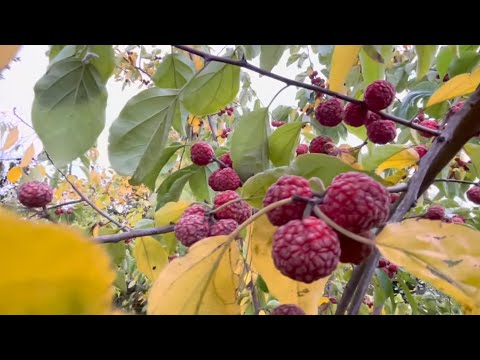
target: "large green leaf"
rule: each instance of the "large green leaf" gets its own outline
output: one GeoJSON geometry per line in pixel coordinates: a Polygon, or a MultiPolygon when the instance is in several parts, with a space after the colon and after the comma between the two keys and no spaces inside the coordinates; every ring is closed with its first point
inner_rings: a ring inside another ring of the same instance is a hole
{"type": "Polygon", "coordinates": [[[246,60],[252,60],[257,57],[260,53],[260,45],[242,45],[245,50],[245,56],[246,60]]]}
{"type": "Polygon", "coordinates": [[[286,45],[261,45],[260,63],[260,67],[265,70],[270,71],[277,65],[287,47],[286,45]]]}
{"type": "Polygon", "coordinates": [[[452,62],[450,64],[448,69],[449,77],[452,78],[457,75],[471,72],[475,66],[479,63],[480,59],[480,55],[475,51],[467,51],[462,53],[461,57],[457,58],[452,62]]]}
{"type": "Polygon", "coordinates": [[[210,62],[186,84],[182,92],[181,99],[183,104],[188,111],[193,114],[199,116],[203,116],[216,113],[234,100],[239,90],[240,78],[240,67],[216,62],[210,62]]]}
{"type": "Polygon", "coordinates": [[[115,56],[113,48],[111,45],[89,45],[88,50],[93,53],[99,56],[91,59],[91,62],[96,68],[105,83],[109,79],[112,74],[115,67],[115,56]]]}
{"type": "Polygon", "coordinates": [[[164,88],[180,89],[192,78],[195,73],[195,67],[193,62],[187,57],[181,54],[170,54],[165,56],[157,68],[155,73],[152,78],[153,81],[157,87],[164,88]]]}
{"type": "Polygon", "coordinates": [[[32,109],[32,123],[46,150],[58,166],[63,166],[74,160],[92,147],[103,129],[105,124],[105,110],[107,99],[107,94],[104,83],[94,65],[77,60],[73,57],[57,62],[48,69],[46,73],[34,86],[35,97],[32,109]]]}
{"type": "Polygon", "coordinates": [[[134,175],[135,182],[139,183],[147,180],[151,184],[151,178],[156,177],[161,169],[160,164],[163,159],[160,155],[166,144],[171,127],[175,117],[180,117],[179,103],[177,95],[179,90],[151,88],[141,92],[129,100],[118,117],[113,123],[110,129],[109,144],[109,156],[112,167],[121,175],[134,175]]]}
{"type": "Polygon", "coordinates": [[[366,86],[376,80],[383,79],[385,71],[385,65],[389,60],[391,56],[392,51],[392,45],[383,45],[381,46],[376,46],[375,48],[367,47],[363,47],[359,54],[360,61],[362,69],[362,74],[364,81],[364,85],[366,86]],[[381,57],[381,61],[379,61],[381,57]]]}
{"type": "Polygon", "coordinates": [[[475,173],[478,177],[480,174],[480,145],[476,144],[466,143],[468,144],[465,144],[464,148],[471,160],[472,161],[475,173]]]}
{"type": "Polygon", "coordinates": [[[295,153],[295,150],[297,146],[301,130],[303,124],[300,122],[294,122],[283,125],[273,132],[268,141],[269,151],[269,158],[275,166],[284,166],[289,164],[295,153]]]}
{"type": "Polygon", "coordinates": [[[182,193],[184,187],[193,175],[197,172],[199,167],[196,165],[191,165],[175,172],[166,178],[162,183],[157,190],[157,202],[156,209],[160,208],[169,202],[175,202],[179,200],[182,193]]]}
{"type": "Polygon", "coordinates": [[[260,108],[249,113],[241,117],[231,137],[231,155],[235,170],[243,181],[254,175],[267,169],[269,161],[268,158],[268,137],[267,133],[268,119],[268,108],[260,108]]]}
{"type": "Polygon", "coordinates": [[[289,174],[290,168],[285,166],[267,170],[256,175],[248,179],[241,188],[242,192],[242,198],[246,199],[249,204],[257,208],[261,208],[262,206],[263,199],[269,187],[279,178],[284,175],[289,174]]]}
{"type": "Polygon", "coordinates": [[[418,58],[417,63],[417,80],[421,80],[428,72],[433,62],[438,46],[436,45],[415,45],[415,50],[418,58]]]}
{"type": "Polygon", "coordinates": [[[437,56],[437,61],[436,68],[439,74],[441,80],[442,79],[443,79],[448,70],[448,68],[452,61],[455,55],[454,49],[450,46],[446,46],[441,48],[437,56]]]}
{"type": "Polygon", "coordinates": [[[392,156],[406,148],[404,145],[390,144],[380,146],[371,144],[369,144],[367,153],[360,153],[358,160],[359,162],[365,170],[372,170],[376,169],[379,165],[392,156]]]}
{"type": "Polygon", "coordinates": [[[192,191],[194,195],[198,201],[205,201],[210,202],[211,198],[211,193],[210,189],[208,185],[208,178],[211,172],[209,170],[207,166],[203,166],[198,168],[198,169],[189,179],[189,184],[192,191]]]}
{"type": "Polygon", "coordinates": [[[49,66],[50,66],[59,61],[66,59],[75,55],[77,49],[77,45],[55,45],[50,47],[49,56],[50,61],[49,66]]]}

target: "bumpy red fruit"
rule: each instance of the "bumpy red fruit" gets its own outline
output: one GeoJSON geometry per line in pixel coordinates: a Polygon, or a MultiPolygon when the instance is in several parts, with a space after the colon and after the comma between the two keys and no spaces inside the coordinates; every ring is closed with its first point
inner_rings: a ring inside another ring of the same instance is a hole
{"type": "MultiPolygon", "coordinates": [[[[236,221],[240,224],[249,218],[251,214],[251,207],[247,203],[243,201],[239,201],[234,203],[215,213],[215,217],[218,219],[232,219],[236,221]]],[[[238,194],[233,191],[229,190],[224,192],[217,194],[214,199],[214,204],[216,208],[229,202],[239,198],[238,194]]]]}
{"type": "Polygon", "coordinates": [[[55,210],[55,214],[58,215],[64,214],[62,213],[64,212],[63,209],[59,208],[58,208],[55,210]]]}
{"type": "Polygon", "coordinates": [[[339,124],[342,120],[343,114],[342,103],[337,99],[331,99],[326,101],[319,104],[315,110],[315,116],[317,120],[320,124],[324,126],[333,127],[339,124]]]}
{"type": "Polygon", "coordinates": [[[473,186],[473,187],[469,189],[466,193],[467,198],[472,202],[478,205],[480,205],[480,186],[473,186]]]}
{"type": "MultiPolygon", "coordinates": [[[[286,175],[279,178],[268,190],[263,201],[263,206],[265,207],[273,203],[296,195],[307,198],[312,198],[313,194],[307,180],[299,176],[290,175],[286,175]]],[[[278,226],[285,224],[291,220],[301,219],[307,203],[300,201],[295,201],[293,202],[279,207],[268,212],[267,216],[269,220],[273,225],[278,226]]]]}
{"type": "Polygon", "coordinates": [[[373,122],[380,120],[382,120],[382,118],[378,115],[374,113],[369,111],[365,120],[364,125],[367,126],[373,122]]]}
{"type": "Polygon", "coordinates": [[[237,229],[238,225],[237,221],[236,221],[232,219],[222,219],[210,227],[209,236],[229,235],[230,234],[236,229],[237,229]]]}
{"type": "Polygon", "coordinates": [[[52,188],[45,183],[37,181],[30,181],[32,182],[27,182],[21,185],[18,190],[18,199],[20,203],[29,208],[41,207],[45,206],[52,201],[53,193],[52,188]]]}
{"type": "Polygon", "coordinates": [[[396,193],[390,193],[390,203],[392,204],[396,202],[400,197],[400,194],[396,193]]]}
{"type": "MultiPolygon", "coordinates": [[[[433,130],[437,130],[439,129],[439,125],[435,120],[427,119],[429,120],[424,120],[418,123],[420,125],[428,128],[433,130]]],[[[424,137],[426,138],[430,138],[434,136],[435,135],[421,131],[419,131],[419,134],[424,137]]]]}
{"type": "Polygon", "coordinates": [[[183,217],[191,215],[200,215],[204,216],[206,212],[206,210],[204,206],[200,205],[194,205],[186,209],[182,215],[183,217]]]}
{"type": "MultiPolygon", "coordinates": [[[[340,243],[341,252],[340,257],[340,262],[345,263],[350,263],[358,265],[366,258],[371,254],[373,248],[370,246],[354,240],[338,232],[337,233],[340,243]]],[[[359,234],[359,235],[368,239],[374,239],[374,235],[371,231],[367,231],[359,234]]]]}
{"type": "Polygon", "coordinates": [[[428,151],[428,149],[423,145],[419,145],[415,147],[415,150],[418,154],[420,158],[420,159],[424,157],[428,151]]]}
{"type": "Polygon", "coordinates": [[[293,220],[279,227],[274,234],[272,244],[272,256],[275,267],[284,275],[294,280],[306,283],[310,283],[330,275],[335,269],[339,261],[340,253],[340,244],[336,233],[323,221],[314,217],[309,217],[302,220],[293,220]]]}
{"type": "Polygon", "coordinates": [[[208,220],[205,216],[197,215],[190,215],[186,216],[182,216],[175,226],[174,232],[178,240],[185,246],[189,247],[200,240],[208,237],[209,229],[210,228],[208,220]]]}
{"type": "Polygon", "coordinates": [[[389,214],[390,194],[385,187],[367,175],[355,172],[348,172],[339,175],[333,179],[332,183],[327,189],[321,208],[324,213],[339,225],[354,233],[358,233],[366,231],[384,224],[388,218],[389,214]]]}
{"type": "Polygon", "coordinates": [[[432,220],[440,220],[444,218],[445,214],[445,210],[442,206],[436,205],[432,205],[434,206],[429,207],[425,215],[425,218],[432,220]]]}
{"type": "Polygon", "coordinates": [[[376,144],[386,144],[394,140],[396,136],[396,127],[394,122],[389,120],[379,120],[371,123],[367,126],[367,136],[369,140],[376,144]]]}
{"type": "Polygon", "coordinates": [[[296,152],[297,156],[300,155],[308,153],[308,145],[304,144],[301,144],[297,147],[296,152]]]}
{"type": "Polygon", "coordinates": [[[214,153],[213,149],[210,144],[203,142],[199,142],[194,144],[191,146],[191,160],[194,164],[202,166],[209,164],[212,160],[214,153]]]}
{"type": "Polygon", "coordinates": [[[377,80],[370,84],[366,89],[364,95],[364,100],[368,108],[373,111],[377,111],[382,110],[388,107],[393,101],[395,97],[395,89],[393,85],[389,82],[384,80],[377,80]]]}
{"type": "Polygon", "coordinates": [[[346,107],[344,113],[344,117],[343,121],[347,124],[354,127],[359,127],[365,124],[366,119],[368,110],[364,103],[349,103],[346,107]]]}
{"type": "Polygon", "coordinates": [[[291,304],[284,304],[277,307],[272,311],[271,315],[306,315],[304,311],[299,307],[297,305],[291,304]]]}
{"type": "Polygon", "coordinates": [[[388,271],[391,272],[396,273],[398,270],[398,265],[394,264],[395,263],[390,263],[388,266],[388,271]]]}
{"type": "Polygon", "coordinates": [[[230,153],[226,153],[219,158],[219,159],[222,163],[231,168],[233,167],[233,163],[231,158],[230,153]]]}
{"type": "Polygon", "coordinates": [[[222,169],[218,169],[213,172],[210,176],[208,180],[209,185],[214,191],[218,191],[235,190],[241,186],[241,180],[235,171],[231,168],[224,168],[222,169]]]}
{"type": "Polygon", "coordinates": [[[309,149],[310,153],[323,153],[323,148],[325,144],[329,142],[333,143],[333,139],[330,137],[321,135],[316,137],[310,142],[309,149]]]}
{"type": "Polygon", "coordinates": [[[389,261],[384,258],[380,258],[378,264],[377,268],[384,268],[388,265],[389,261]]]}
{"type": "Polygon", "coordinates": [[[465,222],[465,220],[461,217],[457,215],[455,216],[454,216],[449,220],[453,223],[457,223],[464,224],[465,222]]]}
{"type": "Polygon", "coordinates": [[[325,143],[322,149],[322,153],[332,156],[336,156],[340,153],[340,149],[337,146],[330,142],[326,142],[328,143],[325,143]]]}

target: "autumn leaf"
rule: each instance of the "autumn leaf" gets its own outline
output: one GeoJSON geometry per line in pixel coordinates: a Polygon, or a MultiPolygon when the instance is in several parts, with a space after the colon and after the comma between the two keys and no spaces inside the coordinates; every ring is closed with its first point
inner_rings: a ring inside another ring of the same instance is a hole
{"type": "Polygon", "coordinates": [[[151,237],[142,237],[135,240],[135,246],[133,251],[133,255],[136,259],[138,270],[145,274],[150,281],[155,281],[159,274],[168,263],[168,255],[166,251],[158,241],[151,237]]]}
{"type": "Polygon", "coordinates": [[[387,169],[404,169],[416,164],[419,159],[419,155],[413,148],[409,148],[404,150],[397,153],[382,163],[377,167],[376,172],[379,175],[387,169]]]}
{"type": "MultiPolygon", "coordinates": [[[[170,202],[164,205],[163,207],[156,211],[154,218],[155,218],[155,226],[160,227],[170,225],[171,223],[175,223],[179,220],[183,213],[190,205],[190,203],[185,201],[180,201],[178,202],[170,202]]],[[[163,234],[162,237],[166,245],[169,254],[173,253],[176,247],[177,242],[174,232],[171,233],[163,234]]]]}
{"type": "Polygon", "coordinates": [[[34,155],[35,155],[35,152],[33,142],[26,150],[23,155],[21,162],[19,166],[21,167],[25,167],[29,165],[32,160],[34,155]]]}
{"type": "Polygon", "coordinates": [[[0,71],[8,65],[12,58],[16,55],[19,50],[21,45],[0,45],[0,71]]]}
{"type": "Polygon", "coordinates": [[[21,167],[17,166],[14,166],[16,167],[13,167],[8,171],[7,178],[10,183],[14,183],[18,181],[22,176],[23,172],[21,167]]]}
{"type": "Polygon", "coordinates": [[[334,49],[331,62],[331,66],[329,82],[329,86],[330,90],[341,93],[345,93],[345,86],[344,84],[349,73],[352,67],[355,63],[357,59],[360,50],[362,46],[360,45],[337,45],[334,49]]]}
{"type": "Polygon", "coordinates": [[[17,127],[15,127],[10,129],[4,144],[2,148],[3,151],[5,151],[9,149],[11,147],[18,141],[19,135],[19,131],[17,127]]]}
{"type": "Polygon", "coordinates": [[[439,89],[434,92],[427,103],[427,107],[429,107],[447,100],[472,93],[477,87],[480,83],[480,69],[476,69],[473,73],[469,74],[467,73],[458,75],[452,78],[448,81],[443,84],[439,89]]]}

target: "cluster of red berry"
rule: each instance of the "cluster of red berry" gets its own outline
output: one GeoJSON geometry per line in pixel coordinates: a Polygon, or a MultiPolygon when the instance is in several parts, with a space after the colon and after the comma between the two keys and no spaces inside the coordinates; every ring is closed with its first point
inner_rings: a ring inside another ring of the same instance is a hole
{"type": "Polygon", "coordinates": [[[334,143],[332,138],[327,136],[320,135],[314,138],[309,144],[311,145],[301,144],[297,147],[296,152],[297,156],[305,154],[309,152],[312,153],[319,153],[326,154],[332,156],[337,156],[341,151],[334,143]]]}
{"type": "Polygon", "coordinates": [[[377,267],[378,268],[382,270],[387,274],[390,279],[394,278],[398,271],[398,265],[392,263],[386,259],[384,258],[380,258],[377,267]]]}
{"type": "Polygon", "coordinates": [[[234,108],[232,107],[225,107],[225,108],[221,110],[216,114],[219,116],[221,116],[226,113],[229,117],[230,116],[234,113],[234,108]]]}
{"type": "Polygon", "coordinates": [[[55,214],[58,215],[67,214],[69,215],[73,214],[73,209],[71,208],[69,208],[65,210],[62,208],[58,208],[55,210],[55,214]]]}

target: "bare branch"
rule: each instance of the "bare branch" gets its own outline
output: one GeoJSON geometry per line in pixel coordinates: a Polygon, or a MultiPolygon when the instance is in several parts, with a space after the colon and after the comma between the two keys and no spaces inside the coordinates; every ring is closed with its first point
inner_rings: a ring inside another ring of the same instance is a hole
{"type": "Polygon", "coordinates": [[[94,241],[100,243],[115,243],[126,240],[138,237],[149,236],[161,234],[169,233],[174,231],[175,225],[169,225],[167,226],[159,227],[155,228],[143,229],[137,229],[128,231],[123,233],[112,235],[107,235],[101,236],[94,238],[94,241]]]}

